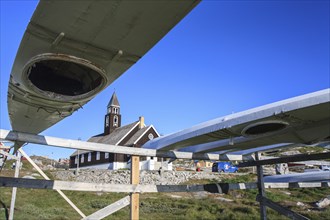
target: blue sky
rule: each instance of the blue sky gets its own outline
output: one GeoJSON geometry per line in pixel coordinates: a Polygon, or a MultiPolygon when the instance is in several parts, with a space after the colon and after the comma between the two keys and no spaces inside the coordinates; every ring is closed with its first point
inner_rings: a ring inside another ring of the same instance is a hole
{"type": "MultiPolygon", "coordinates": [[[[153,124],[160,134],[169,134],[211,119],[281,100],[330,87],[329,60],[329,14],[330,8],[328,0],[320,1],[203,1],[167,35],[138,62],[111,85],[76,113],[43,132],[44,135],[66,138],[87,140],[91,136],[103,132],[103,122],[107,104],[115,89],[121,106],[122,126],[137,120],[139,116],[144,115],[146,124],[153,124]]],[[[11,129],[7,109],[7,87],[12,65],[22,36],[36,6],[36,1],[1,1],[1,75],[1,114],[0,129],[11,129]]],[[[65,149],[30,144],[24,147],[27,154],[46,155],[54,158],[67,157],[74,151],[65,149]]]]}

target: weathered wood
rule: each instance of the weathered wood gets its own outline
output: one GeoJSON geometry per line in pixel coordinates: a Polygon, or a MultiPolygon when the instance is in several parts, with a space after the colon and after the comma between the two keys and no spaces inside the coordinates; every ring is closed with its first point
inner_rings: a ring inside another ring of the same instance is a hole
{"type": "Polygon", "coordinates": [[[330,157],[330,152],[324,152],[326,153],[308,154],[302,154],[291,156],[287,156],[279,158],[269,159],[264,160],[252,161],[245,162],[238,164],[238,167],[245,167],[262,165],[266,165],[283,163],[294,162],[305,161],[314,160],[329,159],[330,157]]]}
{"type": "Polygon", "coordinates": [[[125,207],[130,204],[130,196],[127,196],[117,201],[94,213],[90,215],[85,218],[82,219],[86,220],[89,220],[102,219],[125,207]]]}
{"type": "MultiPolygon", "coordinates": [[[[11,200],[9,216],[9,220],[13,220],[14,215],[15,203],[16,199],[17,187],[13,187],[12,192],[12,196],[11,200]]],[[[18,151],[17,156],[17,160],[15,162],[15,172],[14,176],[16,179],[19,175],[19,172],[21,164],[21,155],[18,151]]]]}
{"type": "MultiPolygon", "coordinates": [[[[200,185],[141,185],[119,184],[102,184],[79,182],[52,180],[31,179],[7,177],[0,177],[0,187],[6,187],[29,188],[40,189],[61,190],[78,191],[101,192],[116,192],[131,193],[135,192],[142,193],[173,192],[196,192],[207,191],[213,193],[226,193],[231,190],[238,190],[257,189],[257,182],[243,183],[224,183],[200,185]]],[[[265,183],[265,188],[273,189],[280,188],[307,188],[326,187],[330,187],[330,182],[297,182],[295,183],[265,183]]]]}
{"type": "MultiPolygon", "coordinates": [[[[22,148],[21,147],[18,151],[24,156],[37,171],[47,180],[50,180],[48,176],[40,169],[28,155],[24,152],[22,148]]],[[[56,190],[68,203],[72,208],[76,210],[79,215],[84,218],[85,217],[87,216],[76,206],[75,205],[61,190],[56,189],[56,190]]]]}
{"type": "Polygon", "coordinates": [[[124,154],[142,156],[146,156],[166,158],[183,159],[206,160],[241,160],[243,159],[242,155],[221,155],[217,154],[197,153],[186,152],[170,151],[159,151],[152,149],[137,148],[121,146],[88,142],[80,141],[76,140],[64,139],[46,136],[17,132],[0,129],[0,139],[12,141],[18,141],[38,144],[59,147],[65,148],[95,151],[124,154]]]}
{"type": "Polygon", "coordinates": [[[269,207],[283,215],[288,217],[289,218],[297,220],[308,220],[310,219],[306,217],[292,211],[291,210],[284,207],[264,197],[260,195],[257,196],[257,201],[258,201],[263,204],[269,207]]]}
{"type": "MultiPolygon", "coordinates": [[[[264,198],[265,198],[266,194],[265,193],[265,189],[263,175],[263,169],[262,165],[258,165],[256,166],[257,170],[257,180],[258,192],[259,194],[256,196],[260,196],[264,198]]],[[[262,200],[260,200],[260,219],[265,220],[267,220],[267,216],[266,207],[262,200]]],[[[259,161],[259,155],[257,151],[255,154],[256,161],[259,161]]]]}
{"type": "MultiPolygon", "coordinates": [[[[131,159],[131,184],[136,185],[140,184],[139,183],[139,176],[140,171],[139,166],[140,160],[139,156],[132,156],[131,159]]],[[[131,194],[130,211],[130,219],[134,220],[138,220],[139,218],[139,194],[138,192],[134,192],[131,194]]]]}
{"type": "Polygon", "coordinates": [[[0,150],[0,154],[2,154],[12,159],[17,160],[18,160],[18,157],[6,152],[2,150],[0,150]]]}

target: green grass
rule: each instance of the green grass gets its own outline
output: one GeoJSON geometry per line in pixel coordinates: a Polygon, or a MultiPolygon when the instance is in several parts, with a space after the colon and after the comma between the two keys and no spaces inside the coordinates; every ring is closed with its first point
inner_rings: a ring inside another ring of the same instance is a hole
{"type": "MultiPolygon", "coordinates": [[[[174,193],[178,197],[174,198],[168,193],[149,193],[141,194],[140,199],[140,219],[155,219],[159,220],[176,219],[184,220],[203,219],[211,220],[216,219],[259,219],[259,204],[256,200],[257,190],[238,190],[234,191],[230,191],[228,195],[222,195],[220,196],[234,201],[226,202],[219,200],[219,195],[215,194],[206,194],[206,197],[200,198],[194,198],[194,194],[190,193],[174,193]]],[[[17,192],[17,201],[15,207],[15,219],[80,219],[80,217],[55,191],[47,190],[25,189],[20,188],[17,192]]],[[[314,188],[312,189],[267,189],[266,193],[268,198],[282,205],[306,216],[312,219],[330,219],[330,207],[323,210],[318,210],[314,208],[312,204],[330,194],[330,188],[314,188]],[[307,207],[300,207],[295,204],[299,201],[305,203],[307,207]]],[[[128,195],[123,193],[99,193],[68,191],[64,192],[87,216],[102,208],[128,195]]],[[[11,195],[11,188],[0,187],[0,219],[5,219],[5,209],[1,208],[4,206],[9,210],[11,195]]],[[[244,175],[240,176],[230,175],[224,175],[225,179],[221,182],[251,182],[255,181],[255,175],[244,175]]],[[[129,219],[129,207],[126,207],[105,219],[129,219]]],[[[267,209],[268,219],[287,219],[271,209],[267,209]]],[[[195,181],[188,181],[192,184],[205,184],[214,182],[216,180],[199,180],[195,181]]]]}
{"type": "Polygon", "coordinates": [[[325,151],[326,149],[324,147],[312,146],[307,146],[299,148],[298,147],[298,151],[303,154],[308,153],[321,153],[325,151]]]}
{"type": "MultiPolygon", "coordinates": [[[[255,199],[258,190],[247,190],[245,191],[232,191],[227,195],[222,196],[233,200],[233,202],[224,202],[219,200],[212,196],[201,199],[192,198],[191,193],[181,193],[182,198],[172,198],[167,194],[163,193],[155,194],[142,194],[140,201],[140,219],[211,219],[259,219],[259,204],[255,199]]],[[[48,190],[18,189],[17,200],[15,208],[15,219],[80,219],[79,215],[55,192],[48,190]]],[[[122,198],[128,194],[121,193],[104,193],[100,194],[87,192],[77,192],[72,191],[64,193],[87,215],[90,214],[122,198]]],[[[329,189],[312,189],[313,193],[305,189],[288,190],[293,194],[287,195],[278,190],[267,190],[267,197],[285,206],[296,203],[298,201],[308,204],[316,201],[330,194],[329,189]],[[304,193],[308,194],[303,197],[304,193]]],[[[308,211],[292,205],[292,209],[312,219],[329,219],[330,215],[330,207],[323,211],[315,210],[308,211]]],[[[0,188],[0,199],[9,209],[11,193],[11,188],[0,188]]],[[[129,219],[129,207],[126,207],[105,219],[129,219]]],[[[269,219],[286,219],[273,211],[267,209],[269,219]]],[[[5,211],[1,208],[0,215],[0,219],[5,219],[5,211]]]]}

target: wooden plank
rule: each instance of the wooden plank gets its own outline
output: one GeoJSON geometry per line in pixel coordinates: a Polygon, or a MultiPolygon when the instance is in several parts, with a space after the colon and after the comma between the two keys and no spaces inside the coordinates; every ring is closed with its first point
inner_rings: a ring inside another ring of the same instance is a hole
{"type": "MultiPolygon", "coordinates": [[[[83,218],[87,216],[76,206],[75,205],[62,191],[57,189],[56,191],[60,194],[67,203],[83,218]]],[[[50,180],[48,176],[40,169],[28,155],[24,152],[22,148],[21,147],[18,151],[24,156],[37,171],[47,180],[50,180]]]]}
{"type": "MultiPolygon", "coordinates": [[[[240,190],[257,189],[257,182],[243,183],[224,183],[200,185],[141,185],[119,184],[102,184],[78,182],[51,180],[31,179],[7,177],[0,177],[0,187],[34,188],[35,189],[61,190],[78,191],[101,192],[117,192],[130,193],[137,192],[142,193],[173,192],[198,192],[205,191],[213,193],[227,193],[231,190],[240,190]]],[[[282,188],[307,188],[330,187],[330,182],[298,182],[294,183],[265,183],[265,188],[271,189],[282,188]]]]}
{"type": "Polygon", "coordinates": [[[20,132],[17,132],[0,129],[0,139],[12,141],[18,141],[38,144],[59,147],[73,149],[96,151],[125,154],[131,155],[144,156],[159,157],[164,158],[183,159],[206,160],[221,160],[225,161],[230,160],[241,160],[243,159],[242,155],[225,155],[202,153],[181,152],[175,151],[159,151],[152,149],[137,148],[121,146],[79,141],[78,140],[64,139],[46,136],[32,134],[20,132]]]}
{"type": "Polygon", "coordinates": [[[308,154],[302,154],[291,156],[287,156],[279,158],[269,159],[265,160],[251,161],[245,162],[238,164],[238,167],[245,167],[261,165],[279,164],[282,163],[294,162],[305,161],[314,160],[329,159],[330,157],[330,152],[324,152],[326,153],[308,154]]]}
{"type": "Polygon", "coordinates": [[[80,182],[76,182],[52,180],[27,179],[23,178],[0,177],[0,186],[3,187],[33,188],[38,189],[68,190],[73,191],[78,191],[101,192],[113,192],[134,193],[132,192],[141,193],[146,193],[169,192],[197,192],[204,191],[204,185],[140,185],[118,184],[101,184],[80,182]]]}
{"type": "MultiPolygon", "coordinates": [[[[15,203],[16,199],[17,187],[13,187],[12,192],[12,196],[11,200],[9,216],[9,220],[13,220],[14,215],[15,203]]],[[[15,172],[14,176],[16,179],[19,175],[19,172],[21,164],[21,155],[18,151],[17,154],[17,160],[15,162],[15,172]]]]}
{"type": "Polygon", "coordinates": [[[283,183],[265,183],[265,188],[301,188],[315,188],[324,187],[322,188],[330,187],[330,182],[326,181],[327,182],[301,182],[283,183]]]}
{"type": "Polygon", "coordinates": [[[292,211],[291,210],[284,207],[264,197],[260,195],[257,196],[257,201],[258,201],[263,204],[285,216],[286,216],[289,218],[297,220],[308,220],[310,219],[306,217],[292,211]]]}
{"type": "Polygon", "coordinates": [[[17,160],[18,160],[18,157],[6,152],[2,150],[0,150],[0,154],[2,154],[12,159],[17,160]]]}
{"type": "MultiPolygon", "coordinates": [[[[262,165],[257,165],[257,178],[258,194],[259,192],[258,196],[260,196],[264,198],[266,197],[265,190],[263,173],[263,169],[262,165]]],[[[260,219],[265,220],[267,220],[267,216],[266,207],[262,200],[260,200],[260,219]]],[[[255,154],[256,161],[259,161],[259,154],[257,151],[255,154]]]]}
{"type": "Polygon", "coordinates": [[[102,219],[125,207],[130,204],[130,196],[127,196],[125,197],[98,211],[90,215],[85,218],[82,219],[86,220],[89,220],[102,219]]]}
{"type": "MultiPolygon", "coordinates": [[[[132,156],[131,159],[131,184],[136,185],[140,184],[139,183],[139,175],[140,171],[139,166],[140,160],[139,156],[132,156]]],[[[134,191],[131,195],[130,210],[130,219],[134,220],[138,220],[139,218],[139,193],[135,192],[134,191]]]]}

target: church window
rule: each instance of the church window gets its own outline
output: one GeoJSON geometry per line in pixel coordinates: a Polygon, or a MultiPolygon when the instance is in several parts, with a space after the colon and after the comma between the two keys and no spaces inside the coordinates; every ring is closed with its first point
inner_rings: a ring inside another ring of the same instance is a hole
{"type": "Polygon", "coordinates": [[[109,116],[107,116],[106,119],[106,127],[110,126],[109,125],[109,116]]]}
{"type": "Polygon", "coordinates": [[[148,136],[149,140],[151,140],[155,137],[154,136],[151,132],[148,136]]]}
{"type": "Polygon", "coordinates": [[[111,113],[111,108],[108,108],[108,113],[111,113]]]}
{"type": "Polygon", "coordinates": [[[89,152],[88,155],[88,162],[92,161],[91,160],[91,152],[89,152]]]}
{"type": "Polygon", "coordinates": [[[100,160],[100,152],[96,152],[96,160],[100,160]]]}
{"type": "Polygon", "coordinates": [[[114,116],[113,122],[115,127],[116,125],[117,127],[118,120],[118,116],[114,116]]]}

